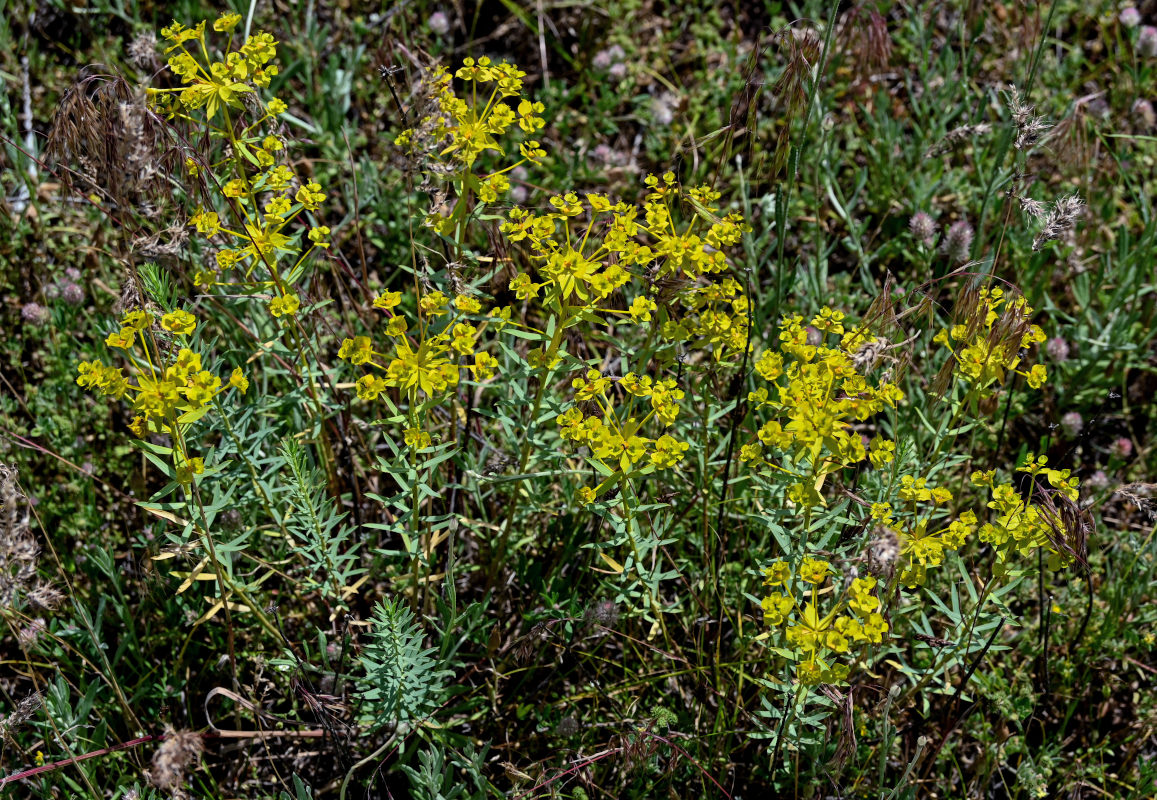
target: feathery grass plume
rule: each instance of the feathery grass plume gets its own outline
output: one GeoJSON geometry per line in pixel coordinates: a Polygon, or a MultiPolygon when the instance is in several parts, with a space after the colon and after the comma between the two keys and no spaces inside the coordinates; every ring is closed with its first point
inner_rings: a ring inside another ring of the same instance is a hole
{"type": "Polygon", "coordinates": [[[865,553],[868,571],[875,576],[886,577],[891,577],[900,554],[900,541],[896,532],[888,526],[880,525],[875,528],[872,537],[868,543],[865,553]]]}
{"type": "Polygon", "coordinates": [[[1114,494],[1123,498],[1131,503],[1150,520],[1157,519],[1157,501],[1152,497],[1157,490],[1157,483],[1134,482],[1120,487],[1115,490],[1114,494]]]}
{"type": "Polygon", "coordinates": [[[807,100],[807,87],[812,75],[813,66],[819,58],[822,48],[822,41],[815,32],[791,28],[773,38],[786,52],[786,64],[772,91],[774,101],[785,109],[784,119],[779,130],[773,159],[772,174],[777,176],[786,164],[790,149],[791,121],[799,114],[807,100]]]}
{"type": "Polygon", "coordinates": [[[150,72],[155,72],[159,70],[161,65],[157,55],[157,42],[155,33],[151,30],[144,30],[136,35],[126,48],[126,55],[131,63],[143,71],[150,72]]]}
{"type": "Polygon", "coordinates": [[[151,768],[147,772],[148,781],[158,789],[169,792],[174,797],[180,798],[188,796],[183,787],[186,773],[199,760],[203,750],[203,740],[199,733],[189,730],[176,731],[167,725],[164,741],[153,755],[151,768]]]}
{"type": "Polygon", "coordinates": [[[986,123],[973,124],[960,126],[949,131],[925,152],[924,157],[928,158],[949,153],[961,147],[964,143],[977,136],[989,133],[992,125],[986,123]]]}
{"type": "Polygon", "coordinates": [[[1043,219],[1047,213],[1048,208],[1044,202],[1028,197],[1018,198],[1021,211],[1030,217],[1036,219],[1043,219]]]}
{"type": "Polygon", "coordinates": [[[42,696],[36,691],[21,700],[11,712],[0,721],[0,737],[9,742],[15,744],[12,737],[14,731],[30,719],[40,707],[43,701],[42,696]]]}
{"type": "Polygon", "coordinates": [[[1019,91],[1016,86],[1010,86],[1008,94],[1008,105],[1017,133],[1014,143],[1015,148],[1019,150],[1026,150],[1040,142],[1044,134],[1051,126],[1041,117],[1034,115],[1034,107],[1025,103],[1022,99],[1019,91]]]}
{"type": "Polygon", "coordinates": [[[1059,198],[1045,217],[1044,226],[1033,240],[1032,249],[1037,252],[1045,243],[1058,239],[1068,231],[1072,229],[1084,208],[1084,203],[1078,195],[1074,194],[1059,198]]]}
{"type": "Polygon", "coordinates": [[[887,69],[891,61],[893,46],[892,38],[889,32],[886,19],[873,7],[868,4],[862,4],[853,8],[843,19],[837,39],[843,42],[842,50],[854,57],[858,73],[865,77],[887,69]]]}
{"type": "Polygon", "coordinates": [[[30,518],[27,499],[17,486],[17,471],[13,468],[0,463],[0,612],[20,606],[36,580],[36,568],[40,549],[34,538],[29,524],[30,518]]]}
{"type": "Polygon", "coordinates": [[[65,92],[59,103],[47,138],[46,155],[47,159],[71,167],[63,172],[65,183],[74,191],[96,194],[111,201],[117,208],[142,210],[148,218],[156,216],[155,202],[168,191],[163,172],[164,159],[159,159],[160,126],[146,107],[144,96],[133,88],[120,74],[108,67],[94,66],[85,69],[82,78],[65,92]]]}

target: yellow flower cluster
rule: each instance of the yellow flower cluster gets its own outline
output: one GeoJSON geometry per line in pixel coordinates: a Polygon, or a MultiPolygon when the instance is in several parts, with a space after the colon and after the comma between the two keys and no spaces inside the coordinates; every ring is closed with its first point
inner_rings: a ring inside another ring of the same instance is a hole
{"type": "Polygon", "coordinates": [[[873,503],[870,514],[877,527],[877,535],[892,532],[899,540],[899,557],[895,566],[904,585],[913,588],[925,582],[928,568],[942,565],[946,551],[959,550],[976,529],[977,519],[975,512],[967,511],[947,524],[934,522],[933,518],[937,513],[936,509],[951,503],[953,496],[948,489],[928,485],[927,479],[904,475],[900,477],[896,496],[901,502],[900,509],[894,509],[890,502],[873,503]]]}
{"type": "Polygon", "coordinates": [[[1008,300],[1000,287],[981,288],[974,304],[968,302],[963,321],[941,331],[933,338],[952,352],[958,374],[977,391],[983,391],[992,385],[1003,383],[1006,371],[1011,371],[1024,377],[1031,388],[1040,388],[1048,378],[1046,368],[1040,364],[1034,365],[1027,371],[1017,369],[1021,361],[1021,352],[1046,338],[1041,328],[1028,322],[1033,312],[1023,296],[1008,300]]]}
{"type": "MultiPolygon", "coordinates": [[[[275,97],[264,103],[258,89],[266,88],[279,69],[270,63],[276,55],[276,43],[268,33],[255,34],[220,61],[210,61],[204,22],[191,29],[175,22],[161,33],[171,44],[166,52],[178,51],[169,58],[169,68],[188,85],[185,89],[149,89],[154,104],[171,115],[191,120],[187,113],[206,106],[206,123],[215,138],[226,138],[234,156],[225,166],[229,172],[215,182],[220,189],[221,209],[198,208],[188,223],[218,247],[215,257],[195,273],[194,281],[199,287],[226,286],[254,287],[270,294],[269,311],[273,317],[294,316],[302,303],[276,265],[280,259],[292,259],[293,265],[284,275],[295,279],[305,259],[316,249],[328,248],[329,227],[313,224],[307,232],[308,247],[303,251],[289,227],[307,212],[317,212],[326,196],[317,182],[302,179],[283,163],[286,143],[276,135],[260,133],[260,127],[286,111],[287,105],[275,97]],[[242,108],[238,96],[250,92],[261,113],[249,125],[239,128],[230,120],[229,107],[242,108]],[[232,226],[222,220],[221,211],[228,207],[238,224],[232,226]],[[225,118],[223,125],[212,124],[219,110],[225,118]],[[195,41],[194,51],[186,45],[195,41]]],[[[232,31],[239,17],[235,14],[223,14],[214,24],[214,30],[230,34],[228,45],[232,44],[232,31]]],[[[196,175],[201,167],[189,158],[189,173],[196,175]]]]}
{"type": "MultiPolygon", "coordinates": [[[[267,87],[271,79],[278,74],[278,67],[268,64],[276,56],[275,41],[269,33],[260,32],[250,37],[235,51],[229,52],[223,60],[202,64],[186,47],[186,42],[196,42],[201,55],[207,59],[204,21],[190,29],[175,21],[169,26],[161,30],[162,36],[170,44],[165,53],[177,52],[168,59],[168,66],[187,87],[179,90],[155,90],[159,92],[174,91],[179,93],[179,101],[186,109],[193,110],[205,106],[208,120],[212,121],[218,111],[231,107],[241,107],[240,95],[254,91],[255,87],[267,87]]],[[[218,18],[213,27],[218,33],[228,33],[231,44],[233,30],[241,19],[239,14],[225,13],[218,18]]]]}
{"type": "Polygon", "coordinates": [[[993,510],[992,521],[980,526],[977,538],[993,547],[996,553],[995,574],[1003,574],[1012,558],[1030,556],[1037,548],[1043,548],[1048,554],[1049,569],[1059,569],[1072,563],[1076,554],[1072,549],[1063,545],[1062,519],[1054,504],[1050,510],[1034,500],[1043,493],[1054,492],[1071,503],[1077,500],[1079,493],[1079,479],[1071,475],[1069,470],[1058,470],[1047,467],[1047,457],[1029,455],[1027,463],[1016,470],[1033,477],[1033,490],[1026,498],[1009,483],[996,483],[992,471],[972,473],[971,480],[974,485],[989,487],[992,500],[986,505],[993,510]]]}
{"type": "Polygon", "coordinates": [[[867,333],[857,328],[845,330],[843,313],[826,308],[810,322],[821,334],[820,344],[808,344],[808,333],[800,316],[785,317],[780,324],[779,350],[765,350],[754,363],[755,371],[766,384],[749,393],[748,399],[755,412],[770,411],[770,418],[758,429],[756,440],[741,446],[740,459],[752,467],[773,468],[796,476],[799,480],[788,488],[789,500],[807,508],[825,504],[820,491],[826,475],[867,459],[879,469],[894,459],[895,443],[878,436],[866,447],[860,434],[851,428],[854,423],[862,423],[886,408],[894,408],[904,398],[901,389],[887,381],[872,384],[857,368],[857,352],[867,345],[867,333]],[[827,337],[840,337],[836,347],[822,344],[827,337]],[[779,464],[772,461],[772,454],[779,454],[779,464]]]}
{"type": "MultiPolygon", "coordinates": [[[[476,299],[462,294],[456,298],[451,312],[449,299],[439,290],[423,294],[418,303],[420,324],[416,341],[411,337],[405,316],[394,313],[385,329],[392,345],[388,352],[375,351],[371,337],[361,336],[344,339],[337,355],[355,365],[364,365],[377,369],[382,375],[371,373],[363,375],[356,383],[358,397],[364,400],[374,400],[389,387],[398,388],[415,403],[420,393],[432,398],[458,385],[461,360],[471,358],[472,362],[461,364],[479,381],[494,377],[498,361],[488,353],[477,351],[480,329],[468,321],[467,314],[479,311],[481,306],[476,299]],[[436,334],[432,328],[444,317],[436,334]]],[[[374,302],[374,306],[392,313],[401,302],[401,292],[384,292],[374,302]]]]}
{"type": "Polygon", "coordinates": [[[556,417],[562,439],[588,448],[595,459],[605,467],[608,474],[597,487],[582,487],[579,498],[586,504],[593,502],[603,491],[627,477],[673,467],[682,460],[690,445],[665,433],[654,440],[640,434],[649,421],[656,420],[665,427],[674,424],[684,393],[671,378],[654,382],[650,377],[629,373],[617,379],[604,376],[597,370],[591,369],[572,382],[576,404],[556,417]],[[616,382],[626,403],[617,409],[611,387],[616,382]],[[600,411],[596,414],[585,415],[578,404],[596,405],[600,411]],[[635,408],[642,404],[649,407],[645,414],[635,408]]]}
{"type": "Polygon", "coordinates": [[[434,212],[426,217],[426,224],[445,236],[453,236],[458,230],[466,210],[465,198],[476,196],[484,203],[494,203],[510,189],[507,173],[525,163],[539,163],[546,154],[539,141],[528,139],[519,144],[519,160],[494,172],[476,175],[474,168],[480,156],[488,150],[504,156],[507,148],[500,140],[516,125],[524,134],[531,135],[545,126],[543,104],[523,97],[523,79],[526,73],[506,61],[494,65],[487,56],[477,59],[467,58],[453,76],[469,85],[469,99],[462,99],[453,90],[451,74],[443,67],[437,67],[425,81],[427,91],[436,103],[439,113],[423,118],[415,128],[404,130],[394,142],[443,165],[441,169],[431,170],[432,174],[452,180],[458,190],[454,208],[447,216],[434,212]]]}
{"type": "Polygon", "coordinates": [[[749,228],[737,213],[718,218],[711,204],[720,196],[708,187],[680,188],[672,172],[660,179],[651,174],[645,181],[652,190],[642,207],[624,202],[613,203],[604,194],[590,193],[581,198],[573,192],[550,198],[551,211],[539,213],[515,207],[501,229],[512,242],[523,242],[530,251],[540,280],[525,272],[517,274],[509,286],[520,300],[529,301],[542,295],[542,306],[564,320],[591,319],[591,311],[624,317],[638,323],[655,323],[665,339],[707,346],[718,360],[743,349],[747,344],[748,300],[738,282],[728,277],[717,283],[696,284],[699,279],[728,270],[724,248],[735,245],[749,228]],[[649,290],[666,285],[678,286],[677,303],[660,304],[640,291],[625,309],[616,307],[610,298],[635,277],[646,279],[649,290]],[[696,212],[684,227],[676,223],[676,206],[684,202],[696,212]]]}
{"type": "Polygon", "coordinates": [[[880,611],[882,603],[874,593],[878,581],[873,577],[860,577],[853,579],[845,594],[823,611],[820,607],[820,588],[833,574],[831,563],[805,555],[794,576],[790,564],[780,559],[764,568],[764,586],[777,589],[760,600],[765,622],[781,630],[795,660],[797,677],[802,684],[837,683],[846,679],[850,666],[837,660],[871,644],[880,644],[890,627],[880,611]]]}
{"type": "MultiPolygon", "coordinates": [[[[123,368],[104,364],[98,360],[79,363],[76,383],[82,387],[119,400],[130,396],[136,416],[129,427],[137,437],[142,438],[149,433],[164,433],[182,440],[181,431],[204,416],[217,396],[232,387],[243,393],[248,389],[248,381],[239,368],[234,370],[227,383],[203,368],[201,356],[187,347],[179,347],[167,362],[161,359],[163,353],[173,354],[173,349],[150,348],[151,330],[155,320],[149,312],[138,310],[127,313],[119,331],[109,335],[106,345],[124,350],[132,365],[132,377],[126,376],[123,368]]],[[[178,309],[161,317],[159,326],[183,342],[196,328],[196,319],[186,311],[178,309]]],[[[203,461],[191,458],[178,446],[177,478],[184,483],[203,470],[203,461]]]]}

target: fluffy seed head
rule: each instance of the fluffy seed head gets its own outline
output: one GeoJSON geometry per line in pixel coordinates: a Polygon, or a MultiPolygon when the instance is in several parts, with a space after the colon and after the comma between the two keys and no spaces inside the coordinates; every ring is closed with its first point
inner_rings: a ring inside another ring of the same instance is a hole
{"type": "Polygon", "coordinates": [[[1077,437],[1083,429],[1083,418],[1078,412],[1072,411],[1063,415],[1060,422],[1060,426],[1066,437],[1071,439],[1077,437]]]}
{"type": "Polygon", "coordinates": [[[625,52],[621,46],[615,44],[596,53],[591,62],[594,68],[600,70],[606,70],[617,64],[622,62],[625,57],[625,52]]]}
{"type": "Polygon", "coordinates": [[[1150,26],[1145,26],[1141,28],[1138,38],[1137,45],[1138,54],[1144,57],[1149,58],[1157,57],[1157,28],[1150,26]]]}
{"type": "Polygon", "coordinates": [[[64,283],[60,290],[60,295],[63,300],[70,305],[77,306],[83,303],[85,299],[85,294],[83,289],[78,284],[71,282],[64,283]]]}
{"type": "Polygon", "coordinates": [[[1157,123],[1157,115],[1151,102],[1144,99],[1138,99],[1133,104],[1131,110],[1131,116],[1134,123],[1137,127],[1143,130],[1151,130],[1157,123]]]}
{"type": "Polygon", "coordinates": [[[30,302],[23,305],[21,309],[21,317],[27,323],[34,326],[39,326],[45,324],[49,319],[49,311],[35,302],[30,302]]]}
{"type": "Polygon", "coordinates": [[[450,21],[448,15],[441,11],[432,13],[427,22],[431,31],[438,35],[446,35],[450,29],[450,21]]]}
{"type": "Polygon", "coordinates": [[[175,731],[168,727],[165,740],[154,754],[151,768],[148,773],[149,781],[157,788],[172,792],[180,791],[184,780],[186,771],[198,761],[203,750],[203,743],[201,735],[191,730],[175,731]]]}
{"type": "Polygon", "coordinates": [[[612,629],[617,622],[619,617],[619,610],[613,601],[607,600],[599,601],[587,608],[584,616],[589,621],[612,629]]]}
{"type": "Polygon", "coordinates": [[[1054,204],[1045,218],[1044,226],[1034,239],[1032,249],[1036,252],[1046,243],[1060,238],[1074,227],[1077,220],[1084,209],[1084,203],[1078,195],[1074,194],[1059,198],[1054,204]]]}
{"type": "Polygon", "coordinates": [[[968,261],[974,234],[972,227],[966,220],[959,220],[951,225],[946,234],[943,245],[944,252],[955,266],[968,261]]]}
{"type": "Polygon", "coordinates": [[[1066,340],[1060,337],[1055,337],[1047,341],[1045,349],[1051,359],[1057,362],[1063,362],[1068,360],[1070,352],[1070,348],[1066,340]]]}
{"type": "Polygon", "coordinates": [[[909,230],[913,237],[925,247],[931,247],[933,243],[936,232],[936,223],[930,215],[923,211],[919,211],[911,217],[909,223],[909,230]]]}
{"type": "Polygon", "coordinates": [[[1110,448],[1110,453],[1114,458],[1124,459],[1128,458],[1132,453],[1133,448],[1132,441],[1126,437],[1120,437],[1114,441],[1110,448]]]}

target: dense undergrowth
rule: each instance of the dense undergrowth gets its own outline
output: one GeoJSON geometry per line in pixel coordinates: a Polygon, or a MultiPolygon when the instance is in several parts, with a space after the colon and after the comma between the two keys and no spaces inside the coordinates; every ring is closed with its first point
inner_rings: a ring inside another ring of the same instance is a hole
{"type": "Polygon", "coordinates": [[[1154,518],[1154,164],[1157,118],[1148,95],[1157,61],[1157,9],[1073,4],[614,5],[503,2],[468,7],[199,6],[16,4],[0,23],[5,212],[0,230],[0,611],[3,615],[1,796],[72,797],[974,797],[1150,797],[1157,793],[1154,518]]]}

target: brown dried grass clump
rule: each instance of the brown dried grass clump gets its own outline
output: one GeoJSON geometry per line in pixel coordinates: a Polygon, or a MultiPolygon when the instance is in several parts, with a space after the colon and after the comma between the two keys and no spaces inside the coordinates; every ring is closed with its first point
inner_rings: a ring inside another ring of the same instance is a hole
{"type": "Polygon", "coordinates": [[[116,210],[136,209],[151,219],[157,215],[155,204],[164,190],[163,159],[157,158],[161,147],[161,123],[147,108],[144,94],[136,90],[115,70],[98,65],[85,68],[80,78],[64,94],[55,113],[47,141],[46,157],[63,168],[62,179],[71,190],[86,194],[96,194],[116,210]]]}

